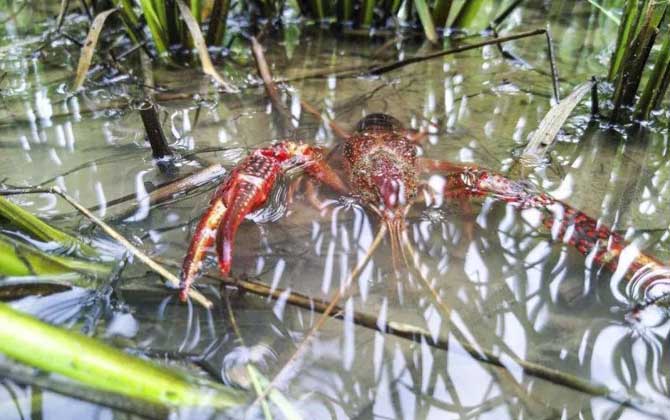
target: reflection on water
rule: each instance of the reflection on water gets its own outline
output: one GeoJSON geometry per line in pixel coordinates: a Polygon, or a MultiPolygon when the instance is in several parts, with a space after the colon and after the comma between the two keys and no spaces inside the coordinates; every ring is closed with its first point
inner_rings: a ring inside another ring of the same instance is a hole
{"type": "MultiPolygon", "coordinates": [[[[427,205],[415,205],[407,216],[407,238],[415,252],[405,270],[395,273],[388,237],[339,304],[338,317],[327,321],[305,355],[282,376],[280,391],[308,418],[654,418],[668,408],[667,336],[670,325],[665,310],[653,306],[632,317],[629,311],[644,293],[621,276],[612,274],[555,237],[542,224],[537,209],[521,210],[489,198],[464,204],[427,193],[427,205]],[[586,380],[592,390],[531,370],[536,365],[586,380]],[[598,383],[614,392],[608,399],[598,395],[598,383]]],[[[300,306],[291,300],[292,293],[328,300],[366,254],[378,229],[378,218],[352,197],[341,197],[321,187],[318,208],[300,192],[288,206],[262,210],[241,227],[235,250],[234,275],[268,286],[276,300],[220,287],[213,255],[206,261],[209,275],[196,282],[216,302],[213,311],[178,302],[175,294],[161,286],[158,278],[135,261],[124,270],[117,288],[79,289],[16,301],[15,306],[52,322],[99,337],[129,351],[230,384],[248,386],[247,364],[252,364],[269,378],[277,374],[320,316],[317,304],[300,306]]],[[[126,110],[131,98],[142,95],[140,87],[121,82],[93,89],[77,97],[68,97],[63,88],[69,68],[49,54],[34,58],[39,39],[16,30],[27,22],[9,20],[2,39],[0,69],[8,74],[2,88],[0,182],[9,185],[60,185],[82,202],[167,264],[178,264],[214,184],[151,207],[143,197],[170,180],[153,167],[138,114],[126,110]]],[[[275,73],[292,80],[287,105],[301,123],[290,136],[333,148],[337,142],[325,121],[317,121],[301,110],[300,99],[310,100],[348,128],[371,111],[391,114],[410,127],[429,131],[423,155],[458,162],[470,162],[501,171],[510,168],[512,151],[522,145],[549,107],[550,90],[543,41],[521,40],[508,48],[528,63],[528,67],[503,59],[494,46],[411,66],[377,77],[336,76],[338,69],[366,64],[381,46],[346,37],[337,41],[308,27],[290,59],[281,45],[268,40],[268,59],[276,65],[275,73]],[[300,78],[319,69],[332,69],[327,77],[300,78]]],[[[638,248],[667,262],[670,178],[666,133],[605,130],[590,122],[585,108],[571,120],[548,165],[531,173],[529,181],[615,229],[638,248]]],[[[219,97],[197,72],[170,74],[157,67],[155,76],[176,99],[160,101],[182,176],[215,161],[229,168],[255,146],[278,138],[281,132],[261,88],[250,87],[237,97],[219,97]]],[[[605,67],[593,58],[611,43],[606,31],[595,31],[587,19],[606,19],[587,15],[588,6],[575,6],[575,10],[551,11],[564,92],[591,74],[603,74],[605,67]]],[[[31,416],[93,418],[124,417],[123,410],[107,408],[7,378],[0,385],[3,419],[31,416]]],[[[103,237],[63,203],[48,195],[15,197],[26,208],[84,234],[103,237]]],[[[517,31],[521,22],[545,22],[543,5],[517,10],[504,31],[517,31]]],[[[387,52],[409,57],[424,47],[400,40],[387,52]]],[[[441,191],[446,180],[437,173],[425,177],[432,190],[441,191]]],[[[57,50],[70,53],[74,47],[61,40],[57,50]]],[[[202,418],[203,413],[182,412],[182,418],[202,418]]],[[[273,202],[285,202],[286,193],[279,189],[273,202]]]]}

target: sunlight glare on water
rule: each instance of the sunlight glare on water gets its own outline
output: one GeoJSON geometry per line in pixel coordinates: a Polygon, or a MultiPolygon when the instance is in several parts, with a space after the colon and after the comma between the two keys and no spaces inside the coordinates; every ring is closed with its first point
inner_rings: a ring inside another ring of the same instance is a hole
{"type": "MultiPolygon", "coordinates": [[[[342,295],[331,316],[309,340],[306,353],[283,371],[277,391],[306,418],[657,418],[669,408],[667,339],[670,326],[665,308],[633,306],[667,293],[670,284],[643,268],[631,276],[628,264],[641,251],[667,262],[670,178],[666,135],[651,127],[640,141],[627,141],[619,131],[600,129],[582,104],[554,150],[551,161],[538,166],[527,180],[513,185],[523,192],[544,190],[621,234],[627,241],[614,274],[599,265],[592,248],[583,253],[567,242],[578,228],[564,226],[564,204],[520,210],[504,198],[447,196],[443,192],[455,181],[435,168],[419,172],[418,200],[404,215],[406,225],[395,250],[389,232],[353,281],[350,273],[367,258],[382,222],[360,196],[339,194],[291,173],[281,177],[266,206],[252,213],[240,226],[233,253],[232,281],[225,287],[219,277],[215,253],[209,252],[196,286],[215,302],[212,310],[179,302],[176,294],[133,258],[112,285],[100,279],[90,289],[78,288],[15,300],[11,305],[49,322],[105,340],[131,353],[232,386],[251,389],[249,365],[269,381],[282,370],[338,291],[342,295]],[[583,382],[612,389],[612,398],[604,398],[583,382]],[[243,281],[263,285],[263,292],[236,289],[243,281]]],[[[500,172],[510,168],[513,151],[524,144],[550,106],[551,90],[543,39],[520,40],[508,48],[528,65],[503,58],[495,46],[426,61],[375,77],[338,76],[338,69],[368,64],[381,44],[346,33],[334,39],[315,27],[306,27],[290,59],[282,42],[265,40],[275,76],[286,78],[292,92],[284,97],[295,128],[285,134],[262,87],[246,85],[240,95],[221,95],[194,68],[172,73],[157,65],[155,71],[164,89],[156,94],[163,127],[176,154],[180,178],[212,164],[221,164],[227,173],[252,150],[279,139],[303,140],[334,151],[328,162],[339,171],[343,168],[340,144],[326,120],[333,119],[350,131],[364,114],[383,113],[396,117],[405,127],[429,132],[417,156],[444,161],[473,164],[500,172]],[[301,99],[316,104],[327,118],[315,119],[302,106],[301,99]],[[302,77],[307,70],[330,69],[324,77],[302,77]]],[[[7,24],[3,33],[0,70],[7,72],[0,118],[0,184],[9,186],[58,185],[175,273],[179,270],[196,225],[221,177],[161,203],[150,202],[151,193],[174,180],[154,166],[139,115],[128,103],[144,92],[131,82],[97,83],[80,95],[69,97],[63,88],[73,64],[72,47],[61,43],[57,52],[44,52],[39,61],[28,58],[40,42],[29,30],[7,24]]],[[[26,413],[47,418],[125,418],[122,410],[64,396],[56,390],[26,386],[8,376],[0,386],[3,419],[25,418],[26,413]],[[39,405],[27,403],[37,391],[45,393],[39,405]]],[[[577,5],[574,26],[558,15],[552,22],[564,92],[605,66],[579,57],[581,48],[606,49],[609,42],[584,22],[589,16],[577,5]]],[[[56,197],[44,194],[12,197],[18,204],[64,228],[95,239],[109,259],[121,260],[123,251],[56,197]]],[[[505,33],[545,22],[543,2],[530,2],[506,21],[505,33]]],[[[424,46],[405,38],[382,52],[392,59],[419,54],[424,46]]],[[[232,416],[264,417],[258,405],[246,413],[232,412],[232,416]]],[[[203,411],[182,410],[179,418],[202,418],[203,411]]],[[[456,177],[466,184],[476,175],[466,171],[456,177]]],[[[15,279],[1,279],[4,289],[15,279]]]]}

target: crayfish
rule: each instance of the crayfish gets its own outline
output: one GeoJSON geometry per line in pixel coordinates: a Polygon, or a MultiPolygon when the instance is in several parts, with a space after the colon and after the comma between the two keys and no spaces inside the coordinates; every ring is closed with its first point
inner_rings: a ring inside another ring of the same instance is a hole
{"type": "Polygon", "coordinates": [[[544,224],[551,229],[556,238],[561,238],[585,255],[590,255],[595,263],[614,271],[623,268],[625,277],[643,276],[646,284],[660,277],[667,278],[668,270],[661,262],[628,245],[624,238],[585,214],[522,181],[515,181],[494,172],[471,165],[458,164],[417,156],[422,136],[405,129],[397,119],[385,114],[371,114],[358,121],[355,132],[345,138],[340,159],[333,159],[326,149],[295,141],[279,141],[267,147],[257,149],[235,166],[213,196],[207,210],[198,223],[182,268],[181,298],[185,299],[190,286],[199,272],[205,252],[215,241],[221,275],[228,276],[231,269],[236,231],[246,216],[267,204],[271,192],[281,173],[300,170],[310,184],[319,183],[340,194],[347,194],[378,216],[390,234],[394,264],[399,260],[398,249],[406,257],[400,242],[405,239],[405,217],[410,207],[419,201],[419,197],[440,195],[445,200],[468,200],[475,197],[490,197],[504,201],[520,209],[536,208],[544,213],[544,224]],[[432,174],[440,174],[445,181],[442,191],[434,191],[423,178],[432,174]]]}

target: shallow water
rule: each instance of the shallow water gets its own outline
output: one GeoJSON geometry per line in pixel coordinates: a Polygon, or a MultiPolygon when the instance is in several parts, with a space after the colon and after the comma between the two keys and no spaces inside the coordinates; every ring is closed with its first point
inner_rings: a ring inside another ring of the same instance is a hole
{"type": "MultiPolygon", "coordinates": [[[[416,205],[408,215],[408,238],[417,255],[412,262],[433,287],[431,292],[413,269],[394,273],[389,240],[385,240],[350,289],[353,294],[342,301],[341,319],[328,319],[305,355],[282,378],[280,390],[306,418],[656,418],[669,408],[666,342],[670,324],[663,310],[650,308],[638,322],[627,321],[627,311],[642,296],[624,280],[601,268],[540,226],[537,210],[520,211],[503,203],[486,198],[472,203],[469,211],[456,201],[432,206],[416,205]],[[543,378],[522,367],[528,362],[566,373],[614,391],[607,399],[543,378]],[[429,337],[414,341],[356,325],[357,314],[369,315],[379,324],[398,323],[427,330],[429,337]]],[[[287,78],[294,95],[285,99],[301,124],[288,135],[330,148],[338,142],[325,125],[300,109],[299,98],[312,102],[349,129],[367,113],[386,112],[410,127],[429,129],[425,156],[505,171],[550,106],[551,88],[544,38],[526,39],[505,47],[525,63],[503,59],[495,46],[416,64],[376,77],[341,76],[349,68],[430,51],[412,39],[388,43],[383,34],[377,41],[351,34],[336,39],[316,27],[302,27],[299,39],[264,41],[275,76],[287,78]],[[326,69],[324,77],[303,77],[326,69]]],[[[181,263],[196,222],[216,184],[208,184],[153,208],[140,203],[153,188],[170,180],[154,167],[138,113],[128,104],[143,91],[123,78],[91,83],[87,92],[71,98],[65,93],[76,50],[65,42],[38,52],[40,28],[25,17],[6,22],[1,45],[4,103],[0,113],[0,181],[10,186],[59,185],[150,253],[171,268],[181,263]]],[[[88,333],[130,351],[231,384],[240,383],[244,364],[251,361],[268,377],[275,377],[320,314],[290,305],[284,292],[277,301],[220,288],[213,254],[209,257],[207,277],[196,283],[216,304],[212,311],[183,303],[138,261],[125,268],[114,293],[108,299],[104,283],[97,291],[80,289],[17,301],[13,304],[48,321],[88,333]],[[227,300],[243,339],[236,338],[227,300]]],[[[653,126],[637,132],[590,120],[587,100],[576,110],[549,163],[528,176],[529,181],[610,226],[662,261],[668,259],[668,201],[667,133],[653,126]]],[[[236,243],[233,272],[272,287],[328,300],[364,256],[379,226],[376,216],[349,197],[340,197],[321,187],[319,197],[327,205],[319,212],[299,193],[278,221],[242,224],[236,243]]],[[[230,169],[248,150],[282,136],[262,87],[252,85],[254,70],[248,65],[230,65],[238,84],[249,83],[240,95],[220,95],[198,70],[154,68],[154,80],[167,90],[157,95],[182,176],[215,161],[230,169]]],[[[513,13],[501,33],[518,32],[552,22],[563,96],[593,74],[607,73],[601,61],[612,41],[615,25],[600,15],[593,17],[587,4],[548,10],[538,1],[513,13]]],[[[0,382],[3,418],[128,418],[124,411],[73,399],[36,386],[26,387],[9,378],[0,382]]],[[[123,251],[61,201],[46,195],[12,197],[31,211],[91,237],[114,258],[121,259],[123,251]]],[[[182,411],[180,418],[214,417],[226,414],[182,411]]]]}

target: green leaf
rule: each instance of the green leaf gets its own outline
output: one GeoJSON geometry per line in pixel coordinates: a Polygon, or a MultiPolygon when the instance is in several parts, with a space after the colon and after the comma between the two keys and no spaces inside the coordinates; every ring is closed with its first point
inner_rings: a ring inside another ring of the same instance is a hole
{"type": "Polygon", "coordinates": [[[217,408],[228,408],[241,405],[245,400],[244,395],[238,391],[212,382],[199,379],[157,365],[151,362],[128,355],[117,349],[86,336],[49,325],[35,318],[17,311],[6,304],[0,304],[0,352],[11,358],[50,373],[60,374],[95,389],[118,394],[172,407],[197,406],[209,406],[217,408]]]}
{"type": "Polygon", "coordinates": [[[427,4],[425,0],[414,0],[414,3],[425,33],[426,37],[431,43],[436,44],[438,40],[438,36],[434,25],[432,15],[430,9],[427,4]]]}
{"type": "Polygon", "coordinates": [[[14,226],[33,237],[43,242],[54,242],[64,249],[74,249],[78,255],[88,258],[94,258],[99,257],[99,253],[94,249],[80,240],[58,229],[51,226],[5,197],[0,196],[0,219],[5,218],[14,226]]]}
{"type": "Polygon", "coordinates": [[[95,277],[106,276],[112,268],[108,265],[75,258],[67,257],[48,254],[36,248],[13,239],[8,236],[0,234],[0,275],[5,276],[17,276],[40,275],[59,274],[76,272],[95,277]]]}

